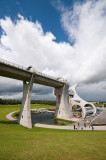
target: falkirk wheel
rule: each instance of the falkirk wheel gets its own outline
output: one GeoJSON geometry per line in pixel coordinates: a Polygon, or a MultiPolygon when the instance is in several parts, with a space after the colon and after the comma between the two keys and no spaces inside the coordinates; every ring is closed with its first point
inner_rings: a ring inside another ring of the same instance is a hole
{"type": "Polygon", "coordinates": [[[92,115],[93,117],[96,113],[96,106],[95,108],[94,104],[91,103],[86,101],[79,97],[79,96],[76,91],[76,86],[77,88],[78,84],[74,85],[73,86],[69,88],[69,105],[71,113],[73,116],[74,118],[74,114],[75,112],[73,111],[80,111],[80,113],[81,113],[79,118],[82,117],[82,118],[86,118],[87,115],[92,115]]]}

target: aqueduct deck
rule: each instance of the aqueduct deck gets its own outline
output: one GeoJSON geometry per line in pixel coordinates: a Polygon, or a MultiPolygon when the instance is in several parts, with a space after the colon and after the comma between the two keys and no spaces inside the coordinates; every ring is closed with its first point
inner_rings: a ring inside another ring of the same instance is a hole
{"type": "MultiPolygon", "coordinates": [[[[24,67],[10,62],[0,59],[0,76],[6,77],[19,80],[26,81],[30,81],[30,79],[33,73],[34,72],[30,70],[26,70],[28,69],[24,67]]],[[[37,72],[36,70],[35,75],[36,73],[36,78],[34,79],[34,83],[35,83],[48,86],[53,87],[63,87],[66,82],[64,80],[62,81],[63,80],[58,80],[55,78],[47,75],[40,72],[37,72]]]]}

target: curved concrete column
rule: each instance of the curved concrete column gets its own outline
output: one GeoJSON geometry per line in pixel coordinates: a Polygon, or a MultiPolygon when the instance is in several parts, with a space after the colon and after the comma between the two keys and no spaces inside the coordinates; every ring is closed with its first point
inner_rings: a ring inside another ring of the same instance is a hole
{"type": "Polygon", "coordinates": [[[54,94],[56,97],[56,110],[54,116],[58,118],[64,119],[68,119],[72,117],[71,114],[68,103],[68,92],[69,86],[67,83],[63,86],[65,87],[62,87],[54,88],[54,94]]]}
{"type": "Polygon", "coordinates": [[[75,105],[77,105],[81,107],[82,111],[82,118],[85,118],[87,114],[86,108],[85,105],[90,104],[93,108],[93,114],[91,115],[95,115],[96,111],[96,107],[91,103],[86,101],[79,97],[76,91],[76,86],[77,88],[78,84],[74,85],[68,89],[70,90],[68,91],[72,90],[74,92],[73,97],[72,99],[71,96],[69,102],[71,111],[73,109],[71,108],[75,105]]]}
{"type": "MultiPolygon", "coordinates": [[[[24,126],[28,128],[32,128],[31,113],[30,108],[31,96],[33,83],[35,76],[35,70],[32,71],[34,71],[30,80],[30,82],[23,81],[23,96],[21,108],[19,117],[18,122],[19,124],[24,126]]],[[[26,69],[28,70],[34,67],[30,66],[26,69]]]]}

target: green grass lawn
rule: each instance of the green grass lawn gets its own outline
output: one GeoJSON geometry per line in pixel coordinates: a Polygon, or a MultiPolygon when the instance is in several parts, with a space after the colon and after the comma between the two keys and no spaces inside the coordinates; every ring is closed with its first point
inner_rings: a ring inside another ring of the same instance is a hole
{"type": "MultiPolygon", "coordinates": [[[[38,128],[34,127],[33,129],[28,129],[15,123],[8,120],[6,120],[5,115],[13,111],[19,110],[20,106],[19,105],[11,106],[10,105],[6,106],[1,105],[0,108],[0,160],[106,160],[106,131],[80,131],[60,130],[50,129],[38,128]]],[[[34,108],[50,107],[51,106],[43,105],[37,105],[35,104],[31,106],[34,108]]]]}

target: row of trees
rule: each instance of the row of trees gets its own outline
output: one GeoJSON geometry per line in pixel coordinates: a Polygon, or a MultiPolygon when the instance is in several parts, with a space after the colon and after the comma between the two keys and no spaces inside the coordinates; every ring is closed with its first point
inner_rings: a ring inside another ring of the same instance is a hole
{"type": "MultiPolygon", "coordinates": [[[[6,99],[1,99],[0,97],[0,104],[2,104],[9,105],[7,104],[12,105],[21,104],[22,102],[22,100],[18,100],[6,99]]],[[[31,100],[31,104],[45,104],[52,105],[56,105],[56,101],[52,101],[40,100],[31,100]]]]}
{"type": "MultiPolygon", "coordinates": [[[[12,105],[21,104],[22,102],[22,100],[18,100],[8,99],[4,99],[0,98],[0,104],[9,105],[7,104],[12,105]]],[[[31,100],[31,104],[45,104],[52,105],[56,105],[56,101],[52,101],[42,100],[31,100]]],[[[98,107],[99,105],[101,107],[102,106],[106,107],[106,102],[100,102],[96,104],[96,103],[94,104],[98,107]]]]}
{"type": "Polygon", "coordinates": [[[97,107],[106,107],[106,102],[105,101],[103,102],[96,102],[93,104],[97,107]]]}

